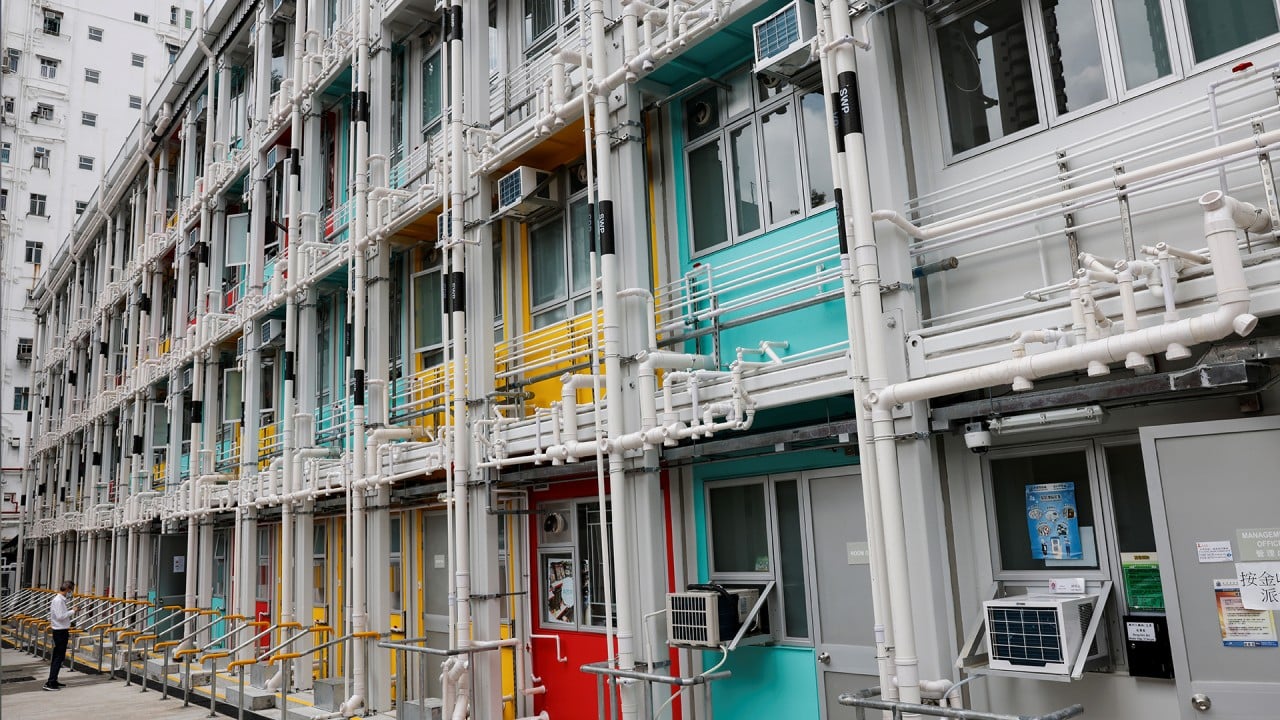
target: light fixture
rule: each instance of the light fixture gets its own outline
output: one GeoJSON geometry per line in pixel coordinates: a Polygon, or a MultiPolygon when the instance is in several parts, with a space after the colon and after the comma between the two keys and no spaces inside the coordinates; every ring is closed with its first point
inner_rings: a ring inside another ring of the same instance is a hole
{"type": "Polygon", "coordinates": [[[1100,405],[1089,405],[1083,407],[1060,409],[995,418],[988,421],[988,428],[996,434],[1003,435],[1100,424],[1106,418],[1106,412],[1100,405]]]}

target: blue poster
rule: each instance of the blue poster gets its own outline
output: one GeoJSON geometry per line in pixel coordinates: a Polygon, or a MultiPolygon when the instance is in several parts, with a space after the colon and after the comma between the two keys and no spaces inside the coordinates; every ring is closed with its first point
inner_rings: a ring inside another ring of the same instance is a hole
{"type": "Polygon", "coordinates": [[[1028,485],[1026,489],[1027,520],[1031,543],[1032,557],[1038,560],[1081,560],[1083,550],[1080,537],[1077,509],[1073,482],[1028,485]]]}

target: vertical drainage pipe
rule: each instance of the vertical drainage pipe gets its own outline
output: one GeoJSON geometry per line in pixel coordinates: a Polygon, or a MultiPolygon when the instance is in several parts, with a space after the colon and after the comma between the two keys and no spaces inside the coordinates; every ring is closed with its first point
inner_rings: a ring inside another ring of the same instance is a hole
{"type": "MultiPolygon", "coordinates": [[[[603,0],[591,0],[591,92],[594,97],[594,117],[597,199],[597,230],[601,261],[601,292],[603,308],[602,334],[604,339],[606,395],[609,446],[609,470],[613,528],[617,645],[617,668],[629,671],[635,667],[632,613],[632,569],[630,539],[630,483],[625,475],[623,448],[616,442],[625,432],[621,351],[621,326],[617,254],[614,235],[613,186],[607,91],[605,17],[603,0]]],[[[639,685],[624,682],[620,687],[622,720],[635,720],[639,717],[638,696],[639,685]]]]}
{"type": "MultiPolygon", "coordinates": [[[[842,112],[847,175],[850,229],[853,237],[852,259],[856,266],[862,318],[862,340],[867,349],[866,367],[869,389],[872,394],[888,384],[887,339],[882,318],[880,268],[872,218],[870,178],[866,158],[866,143],[861,121],[853,46],[846,44],[836,50],[836,68],[841,102],[849,104],[842,112]]],[[[894,423],[891,405],[871,404],[872,431],[875,443],[886,571],[894,641],[894,661],[900,700],[910,703],[920,703],[919,675],[911,603],[911,594],[894,423]]],[[[846,0],[836,0],[833,4],[833,35],[838,37],[852,36],[846,0]]]]}
{"type": "MultiPolygon", "coordinates": [[[[854,402],[861,488],[868,536],[873,539],[870,554],[874,642],[880,685],[887,699],[897,699],[897,686],[889,680],[893,675],[891,649],[892,643],[891,620],[886,592],[885,573],[886,558],[883,540],[878,466],[869,410],[861,400],[868,393],[866,364],[867,348],[862,336],[863,314],[856,291],[857,275],[849,252],[847,218],[843,192],[848,185],[843,129],[850,126],[855,105],[842,95],[837,84],[833,56],[824,45],[821,55],[824,90],[828,119],[828,141],[832,148],[832,165],[837,211],[837,226],[841,258],[841,277],[848,335],[851,372],[854,382],[854,402]]],[[[823,29],[833,36],[829,6],[824,11],[823,29]]]]}

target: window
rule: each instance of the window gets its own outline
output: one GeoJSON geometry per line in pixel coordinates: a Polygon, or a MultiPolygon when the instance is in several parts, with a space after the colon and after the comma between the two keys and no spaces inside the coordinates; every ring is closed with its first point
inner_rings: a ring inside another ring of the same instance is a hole
{"type": "Polygon", "coordinates": [[[35,169],[49,169],[49,164],[51,153],[47,148],[38,146],[33,149],[33,163],[32,167],[35,169]]]}
{"type": "Polygon", "coordinates": [[[826,144],[828,120],[820,88],[792,85],[764,75],[756,76],[744,67],[724,78],[728,89],[710,88],[684,104],[687,172],[693,251],[705,251],[809,215],[834,200],[834,187],[826,144]]]}
{"type": "Polygon", "coordinates": [[[144,54],[133,53],[131,57],[131,62],[132,66],[137,67],[144,67],[146,58],[144,54]]]}
{"type": "Polygon", "coordinates": [[[175,63],[180,49],[177,45],[166,43],[165,47],[166,47],[168,62],[171,65],[175,63]]]}
{"type": "Polygon", "coordinates": [[[88,205],[88,201],[76,201],[75,206],[75,215],[82,215],[86,210],[88,205]]]}
{"type": "Polygon", "coordinates": [[[30,361],[33,353],[33,339],[19,337],[17,345],[17,352],[16,356],[19,361],[30,361]]]}
{"type": "Polygon", "coordinates": [[[133,16],[133,20],[140,23],[147,24],[149,23],[149,16],[145,14],[135,12],[133,16]]]}
{"type": "Polygon", "coordinates": [[[324,605],[326,601],[327,574],[326,570],[327,542],[325,528],[322,524],[315,524],[313,528],[313,600],[316,605],[324,605]]]}
{"type": "MultiPolygon", "coordinates": [[[[31,193],[29,203],[29,214],[42,217],[47,217],[46,209],[47,199],[45,195],[41,194],[31,193]]],[[[40,244],[36,243],[37,247],[35,260],[28,259],[27,262],[39,262],[39,249],[40,244]]],[[[32,242],[28,241],[27,253],[29,259],[31,256],[31,248],[32,242]]]]}
{"type": "Polygon", "coordinates": [[[40,74],[42,78],[49,79],[56,79],[59,61],[51,58],[39,57],[40,67],[40,74]]]}
{"type": "Polygon", "coordinates": [[[8,164],[11,160],[11,143],[7,142],[0,143],[0,164],[8,164]]]}
{"type": "Polygon", "coordinates": [[[88,83],[98,84],[100,81],[100,71],[95,69],[91,69],[85,68],[85,81],[88,83]]]}
{"type": "Polygon", "coordinates": [[[30,401],[30,388],[26,386],[14,386],[13,410],[20,411],[24,411],[29,409],[30,401]]]}
{"type": "Polygon", "coordinates": [[[529,289],[533,328],[540,328],[589,311],[590,307],[590,255],[592,248],[593,224],[585,191],[585,167],[577,163],[569,173],[570,198],[567,209],[544,221],[531,225],[528,234],[529,272],[529,289]]]}
{"type": "Polygon", "coordinates": [[[6,48],[3,68],[4,72],[11,73],[16,73],[18,70],[21,51],[15,48],[6,48]]]}
{"type": "Polygon", "coordinates": [[[422,62],[421,72],[422,78],[422,113],[421,136],[424,141],[430,141],[431,136],[439,132],[441,125],[444,89],[442,85],[441,60],[441,53],[438,47],[426,54],[422,62]]]}
{"type": "Polygon", "coordinates": [[[14,97],[10,96],[5,96],[3,100],[3,113],[13,113],[15,110],[15,101],[14,97]]]}
{"type": "Polygon", "coordinates": [[[132,109],[142,109],[142,100],[141,96],[131,95],[129,97],[129,107],[132,109]]]}
{"type": "Polygon", "coordinates": [[[96,126],[97,114],[89,112],[82,112],[82,124],[86,126],[92,127],[96,126]]]}
{"type": "Polygon", "coordinates": [[[402,545],[402,517],[398,514],[390,517],[388,556],[389,569],[388,584],[390,600],[390,610],[394,613],[403,612],[403,578],[402,545]]]}
{"type": "Polygon", "coordinates": [[[7,188],[3,189],[0,189],[0,213],[7,212],[8,198],[9,192],[7,188]]]}
{"type": "Polygon", "coordinates": [[[193,11],[187,10],[184,13],[184,29],[191,29],[193,25],[193,11]]]}
{"type": "Polygon", "coordinates": [[[226,600],[229,534],[225,531],[218,531],[214,536],[212,581],[211,596],[226,600]]]}
{"type": "Polygon", "coordinates": [[[92,26],[88,28],[88,40],[100,42],[102,41],[104,32],[102,28],[92,27],[92,26]]]}
{"type": "Polygon", "coordinates": [[[576,0],[524,0],[523,34],[526,56],[531,57],[549,48],[557,37],[566,35],[576,28],[578,15],[576,0]]]}
{"type": "Polygon", "coordinates": [[[1091,459],[1083,447],[1068,447],[1048,452],[990,459],[991,494],[996,521],[1000,568],[1005,571],[1044,570],[1065,566],[1090,569],[1099,568],[1096,536],[1091,459]],[[1045,488],[1049,488],[1061,501],[1043,500],[1045,488]]]}
{"type": "Polygon", "coordinates": [[[762,587],[770,581],[777,582],[777,593],[769,602],[778,606],[774,616],[780,623],[782,636],[793,641],[807,642],[810,636],[805,577],[805,553],[802,535],[801,480],[795,476],[781,475],[710,483],[704,487],[708,519],[709,568],[711,581],[733,584],[749,584],[762,587]]]}
{"type": "Polygon", "coordinates": [[[54,109],[51,104],[43,103],[38,103],[36,109],[32,114],[32,119],[52,120],[54,109]]]}
{"type": "Polygon", "coordinates": [[[78,167],[82,170],[93,170],[95,161],[93,157],[80,155],[78,159],[78,167]]]}
{"type": "Polygon", "coordinates": [[[61,24],[63,16],[61,12],[45,9],[43,15],[43,32],[48,35],[59,36],[61,31],[61,24]]]}
{"type": "Polygon", "coordinates": [[[179,21],[180,8],[177,6],[171,6],[170,8],[169,25],[177,25],[179,21]]]}
{"type": "Polygon", "coordinates": [[[413,346],[419,357],[420,368],[433,367],[442,360],[442,337],[443,320],[440,252],[432,248],[417,250],[416,269],[411,278],[413,309],[413,346]]]}
{"type": "MultiPolygon", "coordinates": [[[[538,549],[539,563],[541,617],[543,623],[572,627],[582,630],[604,627],[606,614],[612,610],[605,602],[605,582],[613,582],[604,572],[605,556],[604,514],[610,511],[608,502],[602,513],[599,501],[578,501],[546,504],[540,507],[541,526],[538,549]]],[[[607,549],[611,556],[611,544],[607,549]]]]}
{"type": "MultiPolygon", "coordinates": [[[[271,541],[270,528],[260,527],[257,534],[257,548],[255,600],[260,601],[270,601],[272,585],[274,580],[271,570],[271,541]]],[[[260,617],[257,619],[268,619],[260,617]]]]}
{"type": "MultiPolygon", "coordinates": [[[[27,240],[25,244],[25,253],[24,262],[35,264],[40,264],[41,260],[43,243],[38,241],[27,240]]],[[[43,196],[33,196],[33,200],[36,197],[40,197],[43,203],[43,196]]]]}
{"type": "Polygon", "coordinates": [[[1152,0],[993,0],[983,3],[936,3],[932,18],[939,100],[944,104],[950,152],[957,157],[1028,130],[1050,126],[1066,117],[1114,102],[1163,79],[1189,75],[1208,60],[1227,61],[1224,56],[1280,33],[1276,4],[1268,0],[1181,0],[1181,13],[1174,2],[1152,0]]]}
{"type": "Polygon", "coordinates": [[[1226,53],[1277,32],[1277,15],[1274,3],[1255,0],[1185,0],[1187,19],[1195,61],[1200,62],[1226,53]]]}

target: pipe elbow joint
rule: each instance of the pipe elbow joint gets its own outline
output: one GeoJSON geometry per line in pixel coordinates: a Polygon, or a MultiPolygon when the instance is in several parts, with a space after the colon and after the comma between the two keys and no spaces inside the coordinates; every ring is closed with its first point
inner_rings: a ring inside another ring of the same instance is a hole
{"type": "Polygon", "coordinates": [[[1252,333],[1260,320],[1255,315],[1246,312],[1235,316],[1232,322],[1232,328],[1240,337],[1246,337],[1252,333]]]}

